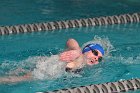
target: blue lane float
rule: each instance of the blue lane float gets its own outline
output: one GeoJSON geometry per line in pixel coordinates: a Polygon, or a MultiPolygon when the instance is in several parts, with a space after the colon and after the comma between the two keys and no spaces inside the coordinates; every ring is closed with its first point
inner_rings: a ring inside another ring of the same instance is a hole
{"type": "Polygon", "coordinates": [[[132,23],[136,23],[140,22],[140,13],[132,13],[134,14],[130,14],[116,15],[112,16],[98,17],[94,18],[78,19],[74,20],[58,21],[50,22],[38,23],[30,24],[26,24],[11,26],[0,26],[0,35],[5,35],[14,34],[30,32],[48,31],[49,31],[57,29],[63,29],[79,27],[97,26],[105,25],[120,24],[132,23]]]}

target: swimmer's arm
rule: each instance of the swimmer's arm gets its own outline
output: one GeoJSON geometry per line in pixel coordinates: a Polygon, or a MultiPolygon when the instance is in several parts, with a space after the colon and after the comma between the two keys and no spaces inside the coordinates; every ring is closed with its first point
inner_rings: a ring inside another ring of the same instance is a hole
{"type": "Polygon", "coordinates": [[[80,49],[80,47],[77,41],[76,40],[71,38],[71,39],[68,40],[66,44],[69,50],[76,50],[80,49]]]}
{"type": "Polygon", "coordinates": [[[31,80],[32,78],[31,73],[29,73],[23,76],[12,76],[4,77],[0,77],[0,83],[14,83],[24,81],[31,80]]]}
{"type": "Polygon", "coordinates": [[[60,54],[59,57],[60,61],[67,62],[73,61],[74,60],[80,56],[81,55],[81,51],[77,50],[68,50],[70,51],[66,51],[60,54]]]}
{"type": "Polygon", "coordinates": [[[81,68],[82,67],[84,62],[83,61],[82,55],[73,61],[69,62],[66,66],[67,69],[67,67],[70,68],[81,68]]]}

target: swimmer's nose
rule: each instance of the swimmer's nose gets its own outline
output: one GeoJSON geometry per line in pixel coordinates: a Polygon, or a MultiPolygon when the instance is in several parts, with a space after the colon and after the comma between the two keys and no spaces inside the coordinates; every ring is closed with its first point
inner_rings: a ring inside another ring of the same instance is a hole
{"type": "Polygon", "coordinates": [[[95,58],[95,61],[98,61],[98,58],[95,58]]]}
{"type": "Polygon", "coordinates": [[[91,61],[95,62],[99,60],[98,59],[96,56],[95,58],[91,60],[91,61]]]}
{"type": "Polygon", "coordinates": [[[68,72],[69,72],[73,69],[72,68],[66,67],[65,71],[68,72]]]}

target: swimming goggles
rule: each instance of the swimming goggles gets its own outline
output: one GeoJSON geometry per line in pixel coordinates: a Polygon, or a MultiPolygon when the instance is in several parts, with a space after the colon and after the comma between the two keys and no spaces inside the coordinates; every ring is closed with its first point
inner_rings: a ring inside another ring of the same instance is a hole
{"type": "Polygon", "coordinates": [[[99,50],[102,54],[103,55],[104,55],[104,51],[103,47],[98,44],[97,44],[91,43],[93,44],[89,44],[87,45],[83,48],[82,53],[89,52],[87,51],[94,50],[99,50]]]}
{"type": "MultiPolygon", "coordinates": [[[[98,56],[98,51],[96,50],[91,50],[94,55],[97,56],[98,56]]],[[[101,62],[103,58],[100,56],[98,58],[98,62],[101,62]]]]}

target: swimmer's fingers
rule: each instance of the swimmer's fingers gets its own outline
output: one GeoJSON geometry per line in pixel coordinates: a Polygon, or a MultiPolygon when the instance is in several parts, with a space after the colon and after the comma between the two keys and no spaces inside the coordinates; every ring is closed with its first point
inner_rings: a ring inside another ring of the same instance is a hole
{"type": "Polygon", "coordinates": [[[60,55],[60,60],[65,62],[69,62],[70,58],[68,56],[64,55],[60,55]]]}
{"type": "Polygon", "coordinates": [[[69,51],[70,53],[68,55],[70,60],[74,60],[78,57],[80,56],[80,52],[77,50],[73,50],[69,51]]]}
{"type": "Polygon", "coordinates": [[[78,56],[79,58],[80,54],[78,50],[69,50],[71,51],[67,51],[60,54],[60,60],[65,61],[70,61],[75,60],[78,56]]]}
{"type": "Polygon", "coordinates": [[[60,60],[63,61],[67,62],[67,61],[71,59],[69,57],[70,55],[68,51],[66,52],[64,52],[60,54],[60,60]]]}

